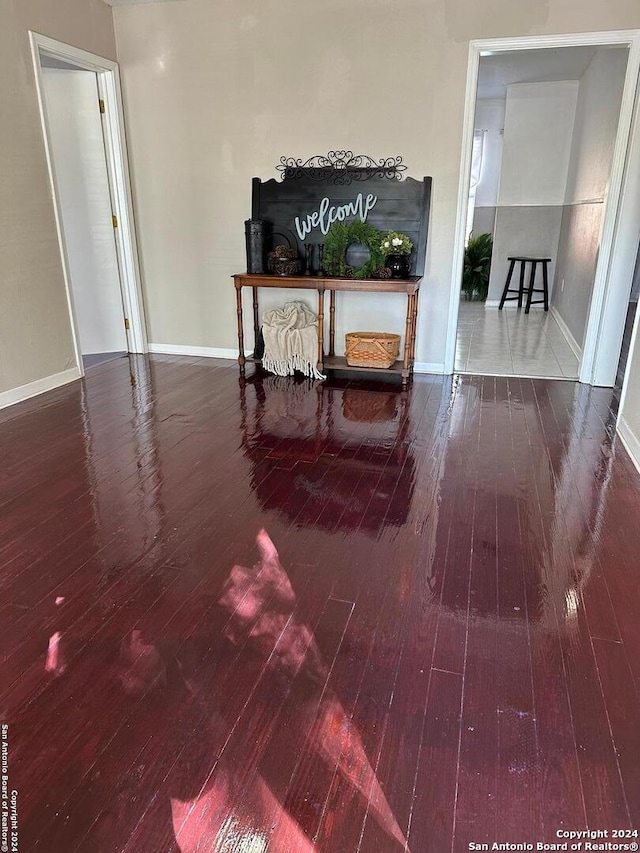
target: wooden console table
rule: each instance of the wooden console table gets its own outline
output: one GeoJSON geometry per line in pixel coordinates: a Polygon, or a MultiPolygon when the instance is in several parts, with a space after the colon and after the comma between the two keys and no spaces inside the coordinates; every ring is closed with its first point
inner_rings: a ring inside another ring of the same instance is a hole
{"type": "Polygon", "coordinates": [[[233,276],[236,293],[240,375],[245,376],[245,363],[260,363],[260,360],[244,355],[244,327],[242,297],[242,287],[251,287],[253,292],[253,316],[255,341],[260,329],[258,294],[259,287],[314,290],[318,295],[318,370],[342,370],[358,372],[395,374],[401,376],[403,387],[406,387],[413,371],[415,356],[415,344],[419,287],[421,276],[413,276],[407,279],[353,279],[328,277],[237,274],[233,276]],[[403,358],[389,368],[360,368],[347,365],[346,359],[335,355],[335,312],[337,291],[380,293],[405,293],[407,297],[404,350],[403,358]],[[330,295],[329,352],[324,354],[324,308],[326,290],[330,295]]]}

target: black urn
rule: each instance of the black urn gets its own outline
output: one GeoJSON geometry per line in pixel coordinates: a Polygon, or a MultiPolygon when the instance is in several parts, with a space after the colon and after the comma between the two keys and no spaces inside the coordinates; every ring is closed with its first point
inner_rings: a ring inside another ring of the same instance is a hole
{"type": "Polygon", "coordinates": [[[386,256],[385,262],[385,266],[391,270],[391,279],[405,279],[409,277],[411,265],[410,255],[401,253],[391,253],[386,256]]]}
{"type": "Polygon", "coordinates": [[[247,263],[247,272],[250,274],[265,274],[265,253],[266,223],[261,220],[245,220],[245,232],[247,263]]]}

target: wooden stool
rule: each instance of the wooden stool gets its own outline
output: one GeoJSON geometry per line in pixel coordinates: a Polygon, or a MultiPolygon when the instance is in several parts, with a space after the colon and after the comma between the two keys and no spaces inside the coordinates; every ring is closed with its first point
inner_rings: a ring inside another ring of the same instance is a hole
{"type": "Polygon", "coordinates": [[[544,303],[544,311],[548,311],[548,265],[552,259],[545,258],[519,257],[508,257],[510,265],[505,285],[499,305],[499,311],[503,308],[505,301],[518,299],[518,308],[521,308],[525,290],[525,271],[527,262],[531,264],[531,271],[527,291],[527,297],[525,313],[529,313],[531,305],[544,303]],[[520,262],[519,286],[517,290],[510,288],[510,285],[516,262],[520,262]],[[543,281],[543,288],[534,288],[537,264],[542,265],[543,281]],[[543,299],[533,300],[532,297],[535,292],[543,294],[543,299]],[[517,296],[508,296],[508,292],[517,293],[517,296]]]}

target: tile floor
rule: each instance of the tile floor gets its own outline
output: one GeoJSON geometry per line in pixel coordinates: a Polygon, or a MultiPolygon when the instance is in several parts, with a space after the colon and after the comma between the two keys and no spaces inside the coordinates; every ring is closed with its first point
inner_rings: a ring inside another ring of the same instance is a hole
{"type": "Polygon", "coordinates": [[[532,308],[528,316],[523,309],[507,308],[501,311],[496,308],[485,308],[484,303],[461,301],[458,324],[455,366],[456,371],[489,375],[511,375],[571,379],[577,379],[579,374],[579,362],[551,313],[545,313],[542,308],[532,308]]]}

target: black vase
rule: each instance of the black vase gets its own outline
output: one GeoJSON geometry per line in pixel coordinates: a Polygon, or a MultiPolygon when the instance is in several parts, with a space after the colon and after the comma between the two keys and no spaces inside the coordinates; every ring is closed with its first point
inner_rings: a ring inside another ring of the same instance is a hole
{"type": "Polygon", "coordinates": [[[265,251],[266,223],[261,220],[245,220],[245,231],[247,262],[247,272],[250,274],[265,274],[265,251]]]}
{"type": "Polygon", "coordinates": [[[385,266],[391,270],[391,279],[405,279],[409,277],[411,264],[410,259],[410,254],[392,253],[387,255],[385,261],[385,266]]]}
{"type": "Polygon", "coordinates": [[[312,264],[313,248],[313,244],[309,243],[304,243],[305,255],[305,276],[312,276],[312,264]]]}

